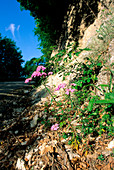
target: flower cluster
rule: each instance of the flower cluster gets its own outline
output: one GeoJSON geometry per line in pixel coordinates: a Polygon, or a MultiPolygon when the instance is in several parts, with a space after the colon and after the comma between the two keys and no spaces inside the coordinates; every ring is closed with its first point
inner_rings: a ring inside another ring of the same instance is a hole
{"type": "Polygon", "coordinates": [[[59,128],[59,124],[56,123],[55,125],[52,125],[51,130],[54,131],[52,130],[57,130],[59,128]]]}
{"type": "Polygon", "coordinates": [[[65,88],[66,84],[67,83],[63,83],[59,85],[58,86],[55,90],[55,91],[59,91],[61,88],[65,88]]]}
{"type": "Polygon", "coordinates": [[[27,83],[33,80],[31,79],[33,78],[29,78],[25,80],[25,83],[27,83]]]}
{"type": "Polygon", "coordinates": [[[53,72],[49,72],[48,75],[48,76],[53,74],[53,72]]]}
{"type": "Polygon", "coordinates": [[[66,89],[66,93],[65,94],[69,95],[70,91],[72,93],[76,90],[74,89],[68,88],[70,89],[66,89]]]}
{"type": "Polygon", "coordinates": [[[42,74],[42,73],[35,71],[34,71],[31,76],[33,78],[40,76],[41,78],[42,74]]]}
{"type": "MultiPolygon", "coordinates": [[[[55,91],[59,91],[61,88],[65,88],[66,87],[66,83],[63,83],[59,85],[58,86],[55,90],[55,91]]],[[[71,91],[72,94],[75,90],[75,89],[68,88],[70,89],[66,89],[66,93],[65,94],[69,95],[71,91]]],[[[71,86],[76,86],[76,84],[74,83],[72,83],[71,86]]]]}
{"type": "Polygon", "coordinates": [[[71,83],[71,86],[76,86],[76,84],[75,83],[71,83]]]}
{"type": "Polygon", "coordinates": [[[33,72],[30,78],[27,78],[25,81],[25,83],[27,83],[31,81],[32,81],[33,78],[40,77],[40,79],[43,75],[44,78],[48,75],[48,76],[53,74],[53,72],[48,72],[48,74],[44,72],[45,69],[47,69],[43,66],[39,66],[35,69],[37,70],[33,72]]]}
{"type": "Polygon", "coordinates": [[[42,70],[43,72],[46,68],[43,66],[38,66],[36,70],[36,72],[40,72],[42,70]]]}

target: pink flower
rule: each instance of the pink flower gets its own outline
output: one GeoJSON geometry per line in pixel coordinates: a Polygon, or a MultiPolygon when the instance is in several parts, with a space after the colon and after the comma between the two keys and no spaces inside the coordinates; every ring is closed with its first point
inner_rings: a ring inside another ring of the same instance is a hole
{"type": "Polygon", "coordinates": [[[33,78],[40,76],[41,78],[42,74],[40,72],[34,71],[31,76],[33,78]]]}
{"type": "Polygon", "coordinates": [[[76,84],[74,83],[72,83],[71,86],[76,86],[76,84]]]}
{"type": "Polygon", "coordinates": [[[36,77],[37,73],[38,72],[34,71],[31,76],[32,78],[36,77]]]}
{"type": "Polygon", "coordinates": [[[69,95],[70,90],[68,89],[66,89],[66,93],[65,94],[69,95]]]}
{"type": "Polygon", "coordinates": [[[59,124],[56,123],[55,125],[52,125],[51,130],[57,130],[59,128],[59,124]]]}
{"type": "Polygon", "coordinates": [[[42,74],[41,72],[41,76],[42,76],[46,77],[47,75],[44,71],[42,74]]]}
{"type": "Polygon", "coordinates": [[[48,75],[52,75],[53,73],[54,72],[49,72],[48,75]]]}
{"type": "Polygon", "coordinates": [[[75,90],[76,89],[71,89],[70,91],[72,94],[75,90]]]}
{"type": "Polygon", "coordinates": [[[33,79],[31,78],[27,78],[25,81],[25,83],[27,83],[31,81],[33,79]]]}
{"type": "Polygon", "coordinates": [[[76,89],[73,89],[69,88],[71,89],[66,89],[66,93],[65,94],[69,95],[69,92],[73,93],[75,90],[76,89]]]}
{"type": "Polygon", "coordinates": [[[43,72],[46,68],[43,66],[38,66],[36,70],[38,73],[41,69],[43,72]]]}
{"type": "Polygon", "coordinates": [[[66,83],[63,83],[59,85],[58,86],[55,90],[56,91],[60,90],[60,89],[65,87],[66,85],[66,83]]]}
{"type": "Polygon", "coordinates": [[[57,87],[55,90],[55,91],[59,91],[60,88],[57,87]]]}

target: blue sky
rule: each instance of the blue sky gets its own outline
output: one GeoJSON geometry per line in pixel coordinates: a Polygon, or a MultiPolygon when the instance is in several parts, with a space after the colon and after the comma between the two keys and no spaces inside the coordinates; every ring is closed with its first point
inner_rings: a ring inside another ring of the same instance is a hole
{"type": "Polygon", "coordinates": [[[40,47],[38,46],[39,42],[37,40],[37,36],[34,36],[34,33],[35,23],[34,19],[31,15],[30,17],[30,12],[25,10],[21,11],[20,8],[20,4],[15,0],[0,0],[0,32],[2,35],[2,37],[7,36],[7,38],[10,38],[16,42],[16,46],[19,47],[22,52],[23,58],[25,61],[29,60],[34,57],[38,58],[39,57],[42,55],[41,51],[36,48],[40,47]]]}

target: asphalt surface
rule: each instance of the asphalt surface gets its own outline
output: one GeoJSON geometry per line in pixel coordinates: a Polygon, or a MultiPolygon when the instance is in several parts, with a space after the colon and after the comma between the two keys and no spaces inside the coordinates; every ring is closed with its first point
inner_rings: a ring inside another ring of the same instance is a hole
{"type": "Polygon", "coordinates": [[[3,99],[1,98],[9,95],[12,95],[12,93],[14,90],[22,88],[25,89],[28,87],[32,86],[33,82],[32,82],[29,84],[24,83],[24,81],[13,81],[9,82],[0,82],[0,99],[3,99]]]}

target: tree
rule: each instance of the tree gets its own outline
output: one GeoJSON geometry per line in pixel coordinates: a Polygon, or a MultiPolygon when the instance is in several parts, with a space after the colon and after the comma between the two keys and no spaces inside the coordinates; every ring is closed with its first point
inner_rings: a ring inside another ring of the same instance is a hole
{"type": "Polygon", "coordinates": [[[17,46],[16,48],[16,43],[10,39],[6,37],[2,38],[1,33],[0,36],[0,81],[13,80],[18,80],[21,76],[23,69],[21,65],[24,61],[22,58],[21,52],[17,46]]]}
{"type": "Polygon", "coordinates": [[[43,55],[44,53],[47,58],[47,51],[49,50],[50,46],[57,46],[59,42],[58,41],[61,34],[62,26],[64,20],[64,16],[66,15],[69,4],[69,3],[73,3],[74,0],[36,0],[17,0],[20,4],[22,9],[30,10],[31,14],[34,18],[36,23],[35,34],[36,35],[38,36],[38,40],[42,41],[41,42],[40,46],[43,47],[43,55]]]}
{"type": "Polygon", "coordinates": [[[40,65],[45,65],[45,61],[43,56],[39,57],[41,58],[35,58],[35,57],[28,61],[26,61],[24,68],[24,74],[26,78],[30,77],[33,72],[35,71],[39,64],[40,65]]]}
{"type": "Polygon", "coordinates": [[[31,75],[36,69],[40,61],[40,58],[36,59],[38,58],[32,58],[32,59],[26,62],[24,68],[24,73],[26,77],[27,78],[31,76],[31,75]]]}

